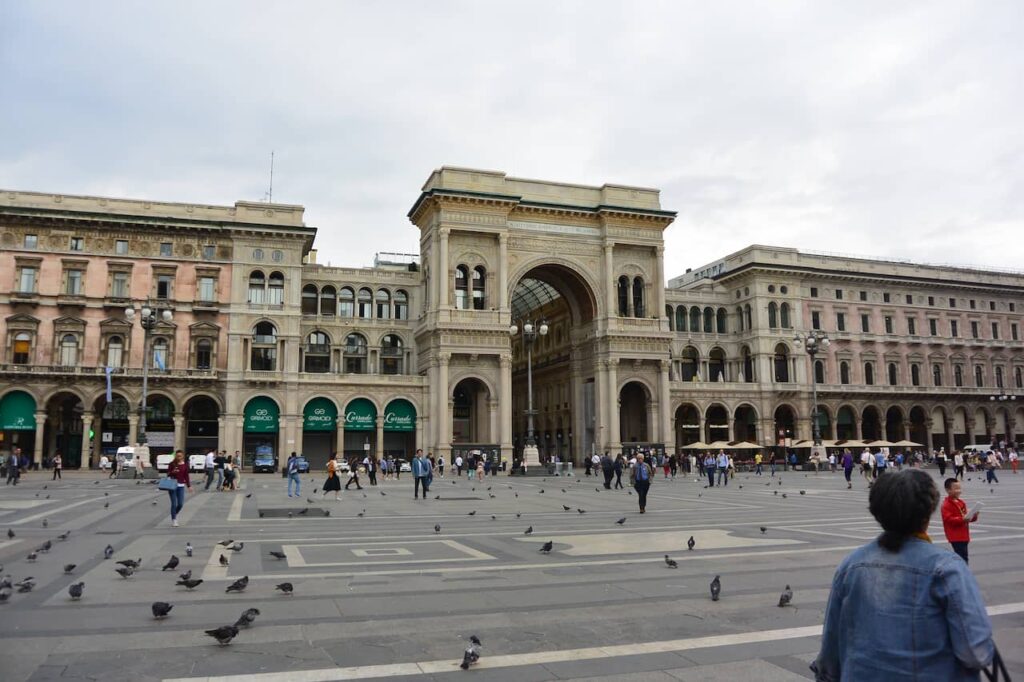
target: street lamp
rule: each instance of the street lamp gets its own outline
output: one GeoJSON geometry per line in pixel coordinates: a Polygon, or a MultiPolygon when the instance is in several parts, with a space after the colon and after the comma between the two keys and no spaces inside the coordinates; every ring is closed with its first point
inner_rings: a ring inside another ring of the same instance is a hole
{"type": "MultiPolygon", "coordinates": [[[[147,304],[142,307],[138,316],[138,320],[144,331],[143,352],[143,377],[141,402],[138,407],[139,418],[136,442],[141,445],[145,445],[147,441],[146,434],[147,401],[148,395],[149,346],[150,334],[160,321],[170,323],[173,317],[171,311],[167,309],[159,311],[147,304]]],[[[125,317],[129,323],[136,320],[136,310],[130,307],[125,309],[125,317]]]]}
{"type": "Polygon", "coordinates": [[[1015,401],[1016,396],[1008,394],[1002,391],[997,395],[993,395],[989,397],[989,401],[1015,401]]]}
{"type": "Polygon", "coordinates": [[[826,349],[831,345],[826,333],[819,331],[812,331],[803,333],[797,333],[794,337],[794,343],[797,348],[803,348],[811,358],[812,380],[812,435],[815,448],[820,447],[822,442],[818,417],[818,407],[816,389],[816,371],[814,359],[818,352],[826,349]]]}
{"type": "Polygon", "coordinates": [[[521,332],[523,343],[527,352],[527,367],[528,395],[527,408],[525,412],[527,419],[527,441],[523,451],[523,466],[539,465],[539,454],[535,439],[534,422],[535,411],[533,407],[532,382],[532,346],[539,336],[545,336],[548,332],[548,324],[544,319],[536,321],[523,320],[521,328],[513,323],[509,328],[510,337],[514,337],[521,332]]]}

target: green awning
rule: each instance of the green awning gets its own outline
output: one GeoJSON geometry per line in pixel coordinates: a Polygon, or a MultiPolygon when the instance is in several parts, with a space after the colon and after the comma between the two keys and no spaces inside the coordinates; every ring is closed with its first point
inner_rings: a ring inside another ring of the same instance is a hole
{"type": "Polygon", "coordinates": [[[337,423],[337,409],[333,402],[326,398],[321,397],[310,400],[306,405],[304,411],[303,427],[304,431],[335,431],[337,423]]]}
{"type": "Polygon", "coordinates": [[[13,391],[0,399],[0,430],[17,430],[34,431],[36,427],[35,413],[36,405],[34,398],[29,394],[23,391],[13,391]]]}
{"type": "Polygon", "coordinates": [[[357,398],[348,403],[345,412],[345,429],[353,431],[374,431],[376,428],[376,421],[377,413],[376,408],[372,402],[364,398],[357,398]]]}
{"type": "Polygon", "coordinates": [[[415,408],[409,401],[402,399],[397,399],[390,402],[385,409],[384,420],[384,430],[389,431],[408,432],[415,431],[416,425],[416,412],[415,408]]]}
{"type": "Polygon", "coordinates": [[[244,433],[274,433],[278,432],[279,410],[275,402],[268,397],[260,396],[252,399],[247,403],[244,412],[244,433]]]}

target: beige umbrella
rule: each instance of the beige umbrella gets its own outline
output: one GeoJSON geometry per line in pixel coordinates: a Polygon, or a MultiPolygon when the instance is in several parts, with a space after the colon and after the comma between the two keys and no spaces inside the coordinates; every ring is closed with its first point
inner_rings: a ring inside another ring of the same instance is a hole
{"type": "Polygon", "coordinates": [[[882,439],[867,442],[868,447],[889,447],[897,445],[897,443],[892,442],[882,439]]]}
{"type": "Polygon", "coordinates": [[[731,448],[736,449],[761,449],[762,446],[752,443],[744,441],[734,441],[730,446],[731,448]]]}
{"type": "Polygon", "coordinates": [[[710,449],[716,450],[721,449],[733,449],[733,446],[727,441],[716,441],[706,446],[710,449]]]}
{"type": "Polygon", "coordinates": [[[701,441],[697,441],[680,447],[680,449],[684,449],[705,450],[710,448],[711,446],[701,441]]]}
{"type": "Polygon", "coordinates": [[[893,446],[900,447],[925,447],[922,444],[907,440],[902,440],[892,444],[893,446]]]}
{"type": "Polygon", "coordinates": [[[867,447],[867,443],[863,441],[854,439],[849,439],[847,440],[840,440],[835,442],[835,445],[839,447],[867,447]]]}

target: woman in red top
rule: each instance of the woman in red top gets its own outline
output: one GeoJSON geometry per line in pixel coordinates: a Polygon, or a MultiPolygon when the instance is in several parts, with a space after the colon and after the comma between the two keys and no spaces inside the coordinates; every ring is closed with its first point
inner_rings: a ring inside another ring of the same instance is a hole
{"type": "Polygon", "coordinates": [[[967,516],[968,510],[966,503],[960,498],[961,492],[961,483],[955,478],[946,478],[944,485],[947,495],[941,506],[941,513],[945,535],[954,550],[967,564],[968,560],[968,544],[970,540],[969,524],[977,521],[978,517],[977,511],[969,520],[967,516]]]}
{"type": "Polygon", "coordinates": [[[172,490],[168,490],[171,503],[171,511],[172,527],[178,527],[177,516],[184,504],[186,487],[190,493],[191,488],[188,465],[185,461],[184,453],[180,450],[175,452],[175,456],[168,466],[167,477],[177,481],[177,486],[172,490]]]}

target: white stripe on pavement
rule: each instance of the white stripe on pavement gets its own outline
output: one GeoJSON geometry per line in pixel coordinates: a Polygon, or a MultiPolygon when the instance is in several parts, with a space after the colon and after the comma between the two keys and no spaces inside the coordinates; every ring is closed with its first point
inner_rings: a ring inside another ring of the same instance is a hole
{"type": "MultiPolygon", "coordinates": [[[[559,650],[498,656],[484,656],[474,668],[480,669],[502,668],[610,658],[657,653],[663,653],[759,643],[820,636],[823,629],[821,625],[660,641],[610,646],[559,650]]],[[[164,682],[338,682],[346,680],[370,679],[406,675],[452,673],[459,668],[455,657],[445,660],[306,670],[294,670],[272,673],[165,679],[164,682]]],[[[988,607],[988,613],[992,616],[1024,612],[1024,602],[988,607]]]]}

